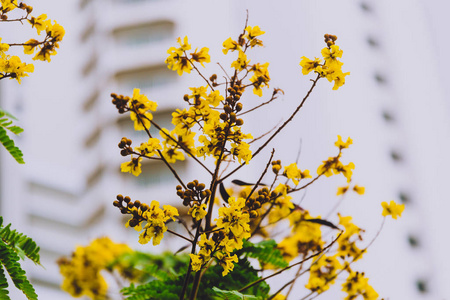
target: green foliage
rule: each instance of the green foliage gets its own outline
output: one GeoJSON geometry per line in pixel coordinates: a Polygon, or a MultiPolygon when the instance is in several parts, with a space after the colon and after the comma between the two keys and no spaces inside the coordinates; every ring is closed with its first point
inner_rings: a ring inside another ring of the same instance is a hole
{"type": "MultiPolygon", "coordinates": [[[[225,291],[236,291],[260,279],[258,275],[258,271],[254,269],[246,258],[241,258],[238,263],[235,264],[233,271],[226,276],[221,275],[223,268],[218,265],[211,266],[205,273],[200,284],[198,299],[216,299],[217,293],[211,287],[215,287],[225,291]]],[[[264,280],[258,284],[251,287],[245,290],[245,294],[261,297],[261,299],[267,299],[270,288],[269,286],[264,280]]],[[[217,298],[221,300],[225,298],[217,298]]]]}
{"type": "Polygon", "coordinates": [[[2,267],[0,274],[0,299],[10,299],[7,288],[8,288],[8,283],[3,268],[7,271],[13,282],[16,287],[23,292],[28,299],[37,299],[37,295],[33,287],[26,277],[25,272],[18,261],[27,257],[35,263],[40,265],[39,248],[34,241],[25,235],[10,228],[11,224],[3,227],[3,220],[0,216],[0,263],[2,267]]]}
{"type": "Polygon", "coordinates": [[[243,252],[248,257],[258,259],[258,260],[262,266],[266,264],[270,264],[276,267],[283,268],[288,266],[288,263],[284,259],[281,252],[277,248],[277,243],[273,240],[266,240],[255,244],[248,241],[244,239],[243,249],[239,252],[243,252]]]}
{"type": "Polygon", "coordinates": [[[145,283],[137,286],[133,284],[126,288],[122,289],[123,296],[129,296],[125,299],[133,300],[172,299],[179,299],[179,295],[183,284],[184,275],[186,272],[189,261],[189,256],[182,254],[178,255],[174,255],[170,252],[166,252],[160,255],[155,255],[139,252],[132,252],[122,256],[109,267],[113,268],[116,265],[126,266],[126,271],[131,274],[136,272],[136,270],[140,273],[137,280],[145,283]]]}
{"type": "MultiPolygon", "coordinates": [[[[120,264],[128,266],[131,274],[133,267],[146,275],[140,278],[141,285],[132,284],[121,291],[127,300],[179,299],[188,265],[190,258],[186,255],[174,255],[169,252],[159,255],[154,255],[138,252],[134,252],[123,256],[111,265],[111,269],[115,265],[120,264]]],[[[212,265],[203,275],[198,294],[197,299],[267,299],[270,288],[266,282],[262,282],[246,290],[246,295],[236,292],[241,288],[259,279],[257,272],[250,264],[248,260],[243,258],[235,266],[233,271],[225,277],[221,275],[223,268],[218,265],[212,265]]],[[[188,285],[187,291],[188,295],[192,287],[188,285]]]]}
{"type": "Polygon", "coordinates": [[[263,298],[250,295],[245,295],[240,293],[236,291],[228,291],[219,289],[215,287],[214,286],[213,290],[218,295],[214,298],[216,299],[233,300],[260,300],[263,298]]]}
{"type": "Polygon", "coordinates": [[[159,255],[154,255],[142,252],[134,251],[135,252],[126,253],[121,256],[110,264],[108,267],[109,270],[113,270],[116,267],[121,270],[123,276],[131,280],[142,282],[146,282],[154,280],[166,281],[170,279],[175,279],[181,274],[177,273],[182,269],[184,270],[189,261],[189,257],[186,255],[178,255],[176,256],[169,252],[165,252],[159,255]]]}
{"type": "Polygon", "coordinates": [[[0,142],[6,149],[14,158],[18,163],[23,164],[25,163],[23,159],[23,154],[21,150],[17,147],[12,139],[8,135],[7,130],[11,132],[16,135],[19,135],[24,130],[19,127],[14,125],[12,120],[16,120],[16,118],[4,110],[0,109],[0,142]]]}

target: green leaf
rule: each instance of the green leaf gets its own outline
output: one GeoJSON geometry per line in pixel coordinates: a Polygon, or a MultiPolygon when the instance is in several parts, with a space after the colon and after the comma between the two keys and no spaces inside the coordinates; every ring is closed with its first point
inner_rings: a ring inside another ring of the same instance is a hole
{"type": "Polygon", "coordinates": [[[288,262],[285,261],[279,249],[277,249],[277,244],[274,240],[270,240],[262,241],[258,243],[254,244],[248,241],[244,240],[243,249],[239,251],[249,257],[258,259],[261,265],[267,264],[271,264],[276,267],[283,268],[288,266],[288,262]]]}
{"type": "Polygon", "coordinates": [[[0,142],[6,149],[14,158],[18,163],[23,164],[25,163],[23,159],[23,154],[21,150],[17,147],[15,145],[13,140],[11,140],[7,134],[6,130],[2,127],[0,125],[0,142]]]}
{"type": "Polygon", "coordinates": [[[23,293],[28,299],[32,300],[39,299],[33,287],[27,278],[24,271],[19,263],[19,256],[6,244],[3,241],[0,245],[0,261],[3,266],[6,270],[11,278],[11,279],[16,287],[23,292],[23,293]]]}
{"type": "Polygon", "coordinates": [[[18,126],[12,125],[13,123],[14,122],[10,119],[17,120],[16,118],[7,112],[1,109],[0,110],[0,126],[4,128],[9,130],[15,134],[18,135],[22,132],[23,132],[23,129],[18,126]]]}
{"type": "Polygon", "coordinates": [[[10,299],[9,295],[7,278],[6,277],[4,271],[2,267],[0,267],[0,299],[10,300],[8,299],[10,299]]]}
{"type": "Polygon", "coordinates": [[[40,264],[39,248],[35,242],[30,238],[24,234],[11,229],[11,224],[6,225],[8,226],[3,227],[3,219],[4,218],[0,217],[0,240],[4,243],[21,258],[23,259],[26,257],[31,260],[36,264],[40,264]]]}
{"type": "Polygon", "coordinates": [[[251,295],[245,295],[236,291],[232,291],[222,290],[216,287],[213,287],[213,290],[216,294],[215,299],[234,300],[262,300],[262,298],[260,297],[255,296],[251,295]]]}

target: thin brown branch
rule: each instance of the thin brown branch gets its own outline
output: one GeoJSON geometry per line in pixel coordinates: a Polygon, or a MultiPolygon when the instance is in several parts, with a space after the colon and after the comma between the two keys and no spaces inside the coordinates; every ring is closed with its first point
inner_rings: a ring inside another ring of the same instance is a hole
{"type": "MultiPolygon", "coordinates": [[[[303,99],[300,104],[291,115],[277,130],[263,145],[259,147],[255,153],[253,154],[253,158],[254,157],[260,153],[271,141],[288,123],[290,123],[295,116],[300,110],[303,106],[305,102],[309,97],[312,91],[320,78],[321,78],[319,73],[316,78],[316,79],[312,80],[313,84],[312,85],[303,99]]],[[[236,172],[246,164],[241,164],[241,165],[237,167],[227,175],[222,178],[221,181],[225,180],[227,178],[236,172]]]]}
{"type": "Polygon", "coordinates": [[[175,235],[191,243],[193,243],[193,240],[191,240],[183,236],[182,235],[175,232],[169,229],[167,229],[167,231],[174,235],[175,235]]]}
{"type": "Polygon", "coordinates": [[[246,199],[246,203],[247,202],[258,187],[264,177],[267,172],[268,169],[270,165],[275,152],[275,149],[272,149],[271,155],[266,166],[257,182],[256,183],[249,194],[246,199]]]}
{"type": "MultiPolygon", "coordinates": [[[[213,175],[213,173],[193,154],[192,153],[189,149],[182,144],[178,143],[178,141],[173,138],[170,134],[167,134],[167,136],[179,146],[191,157],[199,164],[211,175],[213,175]]],[[[148,118],[146,117],[151,123],[153,125],[159,130],[161,131],[162,129],[160,126],[148,118]]]]}
{"type": "Polygon", "coordinates": [[[277,95],[275,91],[274,92],[271,98],[267,101],[263,103],[262,103],[259,105],[248,110],[237,115],[237,116],[241,116],[248,113],[253,111],[259,108],[268,104],[277,99],[276,95],[277,95]]]}
{"type": "Polygon", "coordinates": [[[261,282],[278,275],[287,270],[290,269],[295,266],[302,264],[307,261],[323,253],[334,245],[334,244],[340,237],[343,233],[343,231],[341,231],[339,235],[328,245],[324,248],[316,253],[311,255],[308,257],[298,262],[288,266],[272,274],[255,281],[242,288],[237,291],[241,292],[261,282]]]}

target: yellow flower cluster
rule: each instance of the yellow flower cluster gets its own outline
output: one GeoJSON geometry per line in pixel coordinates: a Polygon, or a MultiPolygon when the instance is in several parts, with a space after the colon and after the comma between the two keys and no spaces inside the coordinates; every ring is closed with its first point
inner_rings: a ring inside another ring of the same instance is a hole
{"type": "Polygon", "coordinates": [[[342,284],[342,291],[346,292],[347,296],[343,300],[352,300],[357,298],[361,295],[364,300],[377,300],[379,295],[374,289],[368,282],[368,278],[364,277],[364,273],[356,272],[350,270],[349,275],[345,283],[342,284]]]}
{"type": "Polygon", "coordinates": [[[323,48],[321,52],[324,61],[322,64],[322,60],[318,58],[312,60],[304,56],[301,59],[300,65],[302,68],[302,73],[306,75],[313,71],[321,78],[326,78],[329,82],[334,81],[333,90],[337,90],[340,87],[345,84],[345,77],[351,73],[347,72],[345,73],[341,70],[343,63],[337,59],[342,57],[343,52],[335,43],[337,37],[333,35],[325,34],[325,42],[327,43],[327,47],[323,48]]]}
{"type": "Polygon", "coordinates": [[[0,24],[2,21],[15,22],[21,22],[25,20],[34,28],[36,28],[38,35],[43,31],[47,32],[45,38],[41,41],[35,39],[31,39],[24,43],[1,43],[2,38],[0,36],[0,79],[8,78],[15,79],[20,83],[22,78],[27,76],[35,70],[33,64],[26,64],[17,56],[8,55],[7,52],[11,46],[23,46],[25,54],[31,55],[35,53],[33,60],[51,61],[50,56],[55,55],[57,49],[64,36],[65,32],[63,27],[54,21],[47,19],[47,15],[43,14],[38,17],[31,16],[32,7],[22,2],[18,5],[17,0],[1,0],[0,13],[0,24]],[[14,10],[22,10],[26,15],[16,19],[9,19],[8,13],[14,10]]]}
{"type": "Polygon", "coordinates": [[[387,202],[382,202],[383,211],[382,214],[384,216],[390,216],[394,219],[397,219],[397,217],[401,217],[401,215],[405,207],[405,205],[404,204],[398,205],[400,204],[396,204],[393,200],[388,204],[387,202]]]}
{"type": "Polygon", "coordinates": [[[175,71],[181,76],[183,72],[190,73],[194,66],[193,61],[200,63],[204,68],[204,63],[210,63],[209,48],[203,47],[199,52],[197,48],[194,53],[190,53],[190,58],[186,51],[190,50],[191,46],[188,42],[187,35],[182,41],[179,37],[177,41],[181,47],[172,47],[166,52],[170,55],[165,61],[168,66],[168,68],[175,71]]]}
{"type": "Polygon", "coordinates": [[[119,244],[112,242],[108,237],[103,237],[92,241],[90,245],[86,246],[78,246],[70,259],[66,258],[62,258],[57,262],[60,268],[60,272],[64,278],[62,285],[62,289],[74,297],[86,296],[92,299],[103,300],[107,298],[107,283],[100,271],[107,269],[107,266],[120,256],[133,250],[125,244],[119,244]]]}
{"type": "Polygon", "coordinates": [[[352,171],[355,167],[354,163],[350,162],[349,164],[345,165],[340,161],[342,149],[348,148],[352,141],[349,137],[347,142],[343,143],[341,138],[342,137],[338,136],[338,140],[335,144],[339,149],[339,154],[335,157],[331,157],[327,160],[322,162],[324,163],[318,167],[317,172],[318,175],[325,175],[327,178],[333,175],[342,174],[346,178],[348,183],[350,182],[352,177],[353,171],[352,171]]]}
{"type": "MultiPolygon", "coordinates": [[[[134,216],[126,223],[126,227],[133,225],[135,230],[141,232],[139,238],[139,243],[144,244],[149,243],[153,238],[153,245],[159,245],[167,229],[166,223],[170,220],[176,221],[175,217],[180,215],[175,207],[168,205],[164,205],[162,210],[158,201],[153,200],[149,207],[145,204],[133,205],[128,212],[134,216]],[[143,227],[142,225],[143,221],[147,223],[143,227]]],[[[134,204],[136,204],[135,200],[134,204]]]]}
{"type": "Polygon", "coordinates": [[[192,267],[193,271],[200,271],[213,257],[217,259],[219,265],[223,267],[222,275],[225,276],[234,268],[234,264],[238,261],[236,254],[230,255],[235,250],[242,249],[243,243],[243,239],[250,238],[250,216],[246,208],[246,202],[244,198],[238,198],[230,197],[228,200],[229,207],[221,207],[218,212],[220,217],[215,220],[217,227],[221,229],[215,233],[212,239],[208,239],[206,234],[202,234],[200,241],[198,243],[200,249],[197,254],[190,254],[192,267]]]}

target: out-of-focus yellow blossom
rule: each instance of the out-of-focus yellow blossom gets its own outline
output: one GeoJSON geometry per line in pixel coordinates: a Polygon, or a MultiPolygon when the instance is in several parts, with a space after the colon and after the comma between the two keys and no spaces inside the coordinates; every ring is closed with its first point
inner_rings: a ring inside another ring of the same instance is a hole
{"type": "Polygon", "coordinates": [[[338,187],[338,190],[336,195],[338,196],[344,194],[348,191],[349,187],[350,186],[345,186],[343,187],[338,187]]]}
{"type": "Polygon", "coordinates": [[[2,38],[0,36],[0,55],[9,50],[10,47],[9,44],[3,43],[1,43],[2,38]]]}
{"type": "Polygon", "coordinates": [[[60,272],[64,278],[62,285],[62,289],[74,297],[86,296],[95,300],[102,300],[106,299],[108,286],[104,278],[100,272],[106,269],[108,265],[120,256],[124,254],[132,251],[127,245],[114,243],[108,237],[104,237],[95,240],[89,245],[84,247],[78,246],[70,259],[64,257],[58,261],[60,272]]]}
{"type": "Polygon", "coordinates": [[[11,11],[18,7],[17,2],[17,0],[1,0],[1,5],[0,10],[4,13],[11,11]]]}
{"type": "Polygon", "coordinates": [[[350,271],[346,282],[342,284],[342,291],[348,293],[344,300],[351,300],[356,299],[359,295],[365,300],[377,300],[379,295],[373,288],[373,287],[368,284],[368,278],[364,277],[364,273],[350,271]]]}
{"type": "Polygon", "coordinates": [[[353,188],[354,191],[360,195],[363,195],[365,192],[365,187],[360,186],[356,185],[353,188]]]}
{"type": "Polygon", "coordinates": [[[34,65],[30,64],[23,63],[18,56],[9,56],[1,53],[0,58],[0,78],[5,77],[10,77],[17,80],[20,84],[22,78],[28,76],[27,72],[28,73],[32,73],[34,70],[34,65]]]}
{"type": "Polygon", "coordinates": [[[338,251],[336,255],[344,259],[350,256],[355,261],[362,258],[363,250],[360,249],[356,244],[357,241],[361,240],[361,235],[359,234],[363,231],[357,226],[351,222],[352,217],[350,216],[345,217],[338,214],[339,218],[339,224],[343,226],[344,230],[341,236],[338,240],[338,251]]]}
{"type": "Polygon", "coordinates": [[[309,175],[309,170],[305,170],[302,172],[298,167],[296,163],[293,163],[288,166],[285,167],[285,170],[283,174],[288,178],[292,180],[296,186],[297,185],[298,185],[300,180],[306,178],[312,178],[310,174],[309,175]]]}
{"type": "Polygon", "coordinates": [[[388,204],[387,202],[382,202],[383,211],[382,214],[384,216],[390,216],[394,219],[397,219],[397,217],[401,217],[401,215],[405,207],[404,203],[400,205],[391,200],[392,201],[388,204]]]}
{"type": "Polygon", "coordinates": [[[310,277],[308,283],[304,286],[308,289],[319,294],[329,289],[329,288],[335,281],[337,276],[337,272],[343,268],[342,264],[338,260],[335,256],[329,256],[323,255],[314,260],[310,268],[310,277]]]}
{"type": "Polygon", "coordinates": [[[335,146],[339,148],[340,149],[344,149],[349,148],[349,147],[353,142],[351,138],[349,137],[348,137],[346,142],[344,142],[343,143],[342,138],[339,134],[338,136],[337,135],[338,139],[335,143],[335,146]]]}

